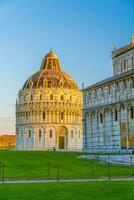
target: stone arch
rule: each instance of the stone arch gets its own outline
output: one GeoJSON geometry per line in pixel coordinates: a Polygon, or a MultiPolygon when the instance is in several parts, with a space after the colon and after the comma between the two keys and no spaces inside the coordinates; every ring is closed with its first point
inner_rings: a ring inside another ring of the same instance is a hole
{"type": "Polygon", "coordinates": [[[36,126],[35,125],[34,132],[34,145],[35,149],[41,150],[39,149],[44,149],[45,145],[45,136],[46,130],[44,126],[40,125],[36,126]]]}
{"type": "Polygon", "coordinates": [[[120,106],[120,109],[123,110],[124,110],[126,106],[124,106],[126,105],[122,103],[120,106]]]}
{"type": "Polygon", "coordinates": [[[43,126],[39,126],[34,129],[37,131],[35,131],[37,135],[35,136],[38,137],[39,135],[39,130],[41,130],[42,136],[45,134],[45,128],[43,126]]]}
{"type": "Polygon", "coordinates": [[[68,131],[68,137],[72,139],[73,139],[75,135],[77,132],[77,128],[75,126],[71,126],[68,131]],[[72,135],[73,133],[73,137],[72,135]]]}
{"type": "Polygon", "coordinates": [[[52,131],[52,137],[51,138],[55,138],[56,136],[56,128],[53,126],[49,126],[47,130],[48,131],[47,134],[50,139],[50,132],[52,131]]]}
{"type": "Polygon", "coordinates": [[[109,113],[110,110],[108,106],[107,108],[104,109],[104,116],[105,114],[105,113],[109,113]]]}
{"type": "Polygon", "coordinates": [[[25,129],[25,133],[27,136],[27,137],[31,138],[32,137],[34,136],[34,127],[30,126],[27,126],[25,129]],[[31,132],[31,137],[30,137],[29,132],[30,130],[31,132]]]}
{"type": "Polygon", "coordinates": [[[35,137],[34,127],[30,125],[29,125],[25,127],[25,132],[24,133],[25,135],[24,138],[25,136],[24,149],[28,150],[33,148],[34,146],[34,135],[35,137]]]}
{"type": "Polygon", "coordinates": [[[78,135],[79,140],[80,139],[82,135],[82,131],[80,127],[77,129],[78,135]]]}
{"type": "Polygon", "coordinates": [[[100,110],[99,110],[98,114],[99,118],[99,124],[103,124],[105,112],[104,113],[104,109],[100,110]]]}

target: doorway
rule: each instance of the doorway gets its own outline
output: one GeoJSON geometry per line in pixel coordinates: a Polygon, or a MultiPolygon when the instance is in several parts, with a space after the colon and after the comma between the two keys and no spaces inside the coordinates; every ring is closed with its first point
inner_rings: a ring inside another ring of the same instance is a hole
{"type": "Polygon", "coordinates": [[[66,127],[62,126],[60,128],[59,126],[57,137],[57,147],[59,150],[63,150],[67,149],[67,143],[68,145],[67,141],[68,143],[67,138],[67,131],[66,127]]]}
{"type": "Polygon", "coordinates": [[[59,136],[59,149],[64,149],[65,147],[65,137],[63,136],[59,136]]]}

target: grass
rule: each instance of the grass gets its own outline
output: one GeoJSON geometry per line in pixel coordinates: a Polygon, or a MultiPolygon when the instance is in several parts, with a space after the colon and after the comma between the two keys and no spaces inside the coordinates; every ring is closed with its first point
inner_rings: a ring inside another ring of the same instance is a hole
{"type": "Polygon", "coordinates": [[[10,184],[0,185],[0,200],[45,200],[43,199],[52,200],[63,200],[67,199],[78,200],[93,200],[91,199],[98,200],[133,200],[134,198],[134,182],[85,182],[87,183],[82,182],[80,183],[47,183],[19,184],[10,184]]]}
{"type": "MultiPolygon", "coordinates": [[[[92,165],[91,160],[86,160],[76,158],[82,153],[74,153],[56,152],[30,151],[25,152],[25,151],[2,150],[1,150],[0,153],[0,161],[4,163],[6,165],[5,170],[5,178],[14,178],[12,179],[19,178],[40,179],[44,179],[48,178],[48,162],[50,163],[49,172],[49,178],[56,178],[57,174],[57,164],[60,164],[60,178],[88,178],[92,177],[92,165]]],[[[114,177],[129,177],[134,175],[134,167],[130,167],[118,166],[111,165],[110,168],[111,176],[114,177]]],[[[94,161],[93,166],[94,169],[93,172],[94,177],[107,177],[108,173],[108,168],[107,164],[103,164],[96,161],[94,161]]]]}

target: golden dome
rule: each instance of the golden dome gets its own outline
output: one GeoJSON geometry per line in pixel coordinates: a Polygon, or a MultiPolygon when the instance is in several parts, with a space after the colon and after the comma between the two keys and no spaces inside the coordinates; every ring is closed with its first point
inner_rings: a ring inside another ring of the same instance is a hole
{"type": "Polygon", "coordinates": [[[41,67],[39,71],[31,76],[26,82],[23,87],[23,89],[26,89],[31,87],[34,88],[44,87],[47,88],[61,88],[61,87],[65,88],[78,90],[78,87],[75,81],[65,72],[61,69],[60,63],[58,58],[56,54],[51,50],[50,51],[43,59],[41,67]]]}

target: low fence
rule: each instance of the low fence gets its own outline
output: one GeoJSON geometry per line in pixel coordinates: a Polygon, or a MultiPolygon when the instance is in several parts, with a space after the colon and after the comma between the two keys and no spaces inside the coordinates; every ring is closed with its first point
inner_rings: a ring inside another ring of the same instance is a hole
{"type": "Polygon", "coordinates": [[[126,177],[134,177],[134,162],[132,158],[132,156],[130,156],[130,166],[123,166],[115,165],[111,164],[110,157],[112,156],[108,155],[108,158],[106,163],[99,163],[98,160],[98,156],[97,154],[96,159],[91,159],[84,162],[82,166],[77,165],[72,167],[68,162],[68,165],[60,162],[56,163],[49,161],[45,163],[44,167],[34,167],[34,171],[32,168],[32,172],[30,175],[30,177],[26,177],[29,172],[30,174],[30,169],[22,166],[20,167],[13,165],[9,165],[2,162],[0,162],[0,182],[5,184],[5,180],[15,180],[19,179],[24,180],[28,179],[33,180],[57,180],[57,182],[64,179],[94,179],[107,178],[110,182],[111,178],[119,177],[117,178],[126,177]],[[26,175],[26,170],[28,170],[27,174],[26,175]],[[32,174],[33,172],[34,174],[32,178],[32,174]],[[17,173],[17,178],[16,176],[17,173]],[[34,175],[37,174],[36,176],[34,175]]]}
{"type": "Polygon", "coordinates": [[[0,163],[0,179],[2,183],[4,183],[5,177],[5,164],[1,162],[0,163]]]}

